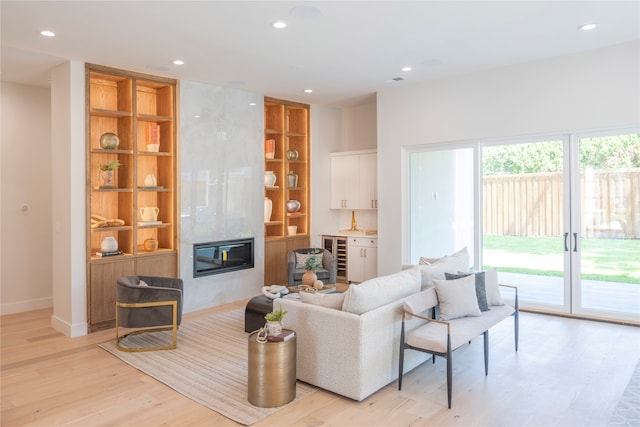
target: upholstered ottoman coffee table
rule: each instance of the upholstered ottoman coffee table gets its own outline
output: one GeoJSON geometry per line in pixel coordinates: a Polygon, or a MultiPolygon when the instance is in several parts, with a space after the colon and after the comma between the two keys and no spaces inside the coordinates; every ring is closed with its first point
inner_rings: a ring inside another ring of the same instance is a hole
{"type": "Polygon", "coordinates": [[[273,311],[273,299],[263,295],[259,295],[252,298],[247,304],[245,311],[245,332],[253,332],[263,327],[266,323],[265,316],[268,313],[273,311]]]}

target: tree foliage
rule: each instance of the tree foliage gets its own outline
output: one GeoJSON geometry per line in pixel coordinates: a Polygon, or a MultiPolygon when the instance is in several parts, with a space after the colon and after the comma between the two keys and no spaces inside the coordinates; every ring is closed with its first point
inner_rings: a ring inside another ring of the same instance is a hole
{"type": "MultiPolygon", "coordinates": [[[[546,142],[517,144],[485,147],[482,152],[484,175],[524,174],[535,173],[557,172],[562,170],[563,164],[563,146],[561,141],[550,141],[546,142]]],[[[588,138],[580,139],[580,162],[581,168],[609,169],[614,168],[631,168],[640,167],[640,134],[631,134],[629,135],[588,138]]]]}

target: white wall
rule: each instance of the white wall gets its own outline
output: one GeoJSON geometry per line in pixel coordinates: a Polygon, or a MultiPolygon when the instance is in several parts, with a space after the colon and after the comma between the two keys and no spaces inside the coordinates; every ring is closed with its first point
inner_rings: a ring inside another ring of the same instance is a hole
{"type": "Polygon", "coordinates": [[[637,125],[640,119],[640,44],[635,42],[598,50],[495,69],[475,74],[455,77],[378,92],[378,186],[379,274],[388,274],[399,270],[407,255],[407,227],[406,159],[402,146],[527,135],[637,125]]]}
{"type": "Polygon", "coordinates": [[[375,102],[367,104],[342,109],[342,139],[341,146],[339,151],[348,151],[370,149],[375,149],[377,145],[377,104],[375,102]]]}
{"type": "Polygon", "coordinates": [[[52,306],[51,191],[50,183],[51,171],[51,128],[50,95],[49,89],[2,82],[1,89],[1,141],[0,192],[1,206],[0,295],[0,314],[5,314],[38,309],[52,306]]]}

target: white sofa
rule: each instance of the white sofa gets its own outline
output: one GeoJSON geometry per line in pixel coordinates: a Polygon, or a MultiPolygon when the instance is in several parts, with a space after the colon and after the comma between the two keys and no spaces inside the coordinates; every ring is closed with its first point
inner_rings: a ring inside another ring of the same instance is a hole
{"type": "MultiPolygon", "coordinates": [[[[376,278],[351,287],[345,294],[314,295],[310,297],[303,294],[304,298],[314,299],[313,303],[284,299],[274,301],[274,308],[279,302],[287,313],[283,321],[283,327],[297,331],[297,379],[352,399],[360,401],[398,378],[400,338],[403,304],[404,298],[421,290],[421,276],[418,269],[411,269],[387,276],[376,278]],[[334,309],[318,304],[334,305],[334,309]],[[345,299],[340,305],[340,297],[345,299]]],[[[426,360],[430,356],[420,352],[406,352],[404,363],[404,372],[408,372],[426,360]]],[[[420,322],[416,319],[405,323],[405,329],[409,331],[419,326],[420,322]]]]}

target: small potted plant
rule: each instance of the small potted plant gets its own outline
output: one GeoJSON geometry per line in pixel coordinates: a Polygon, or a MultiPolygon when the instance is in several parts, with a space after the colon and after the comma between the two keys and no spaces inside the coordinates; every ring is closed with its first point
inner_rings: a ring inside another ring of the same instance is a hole
{"type": "Polygon", "coordinates": [[[310,287],[313,287],[314,283],[317,279],[317,275],[315,273],[316,270],[322,266],[322,256],[318,249],[314,249],[311,256],[307,258],[304,265],[306,270],[301,279],[303,284],[310,287]]]}
{"type": "Polygon", "coordinates": [[[287,311],[283,311],[281,304],[279,309],[266,314],[265,317],[267,324],[268,335],[278,335],[282,333],[282,320],[287,313],[287,311]]]}
{"type": "Polygon", "coordinates": [[[120,161],[117,159],[105,164],[99,164],[98,167],[101,172],[103,183],[102,188],[113,188],[113,180],[114,172],[117,168],[121,166],[120,161]]]}

